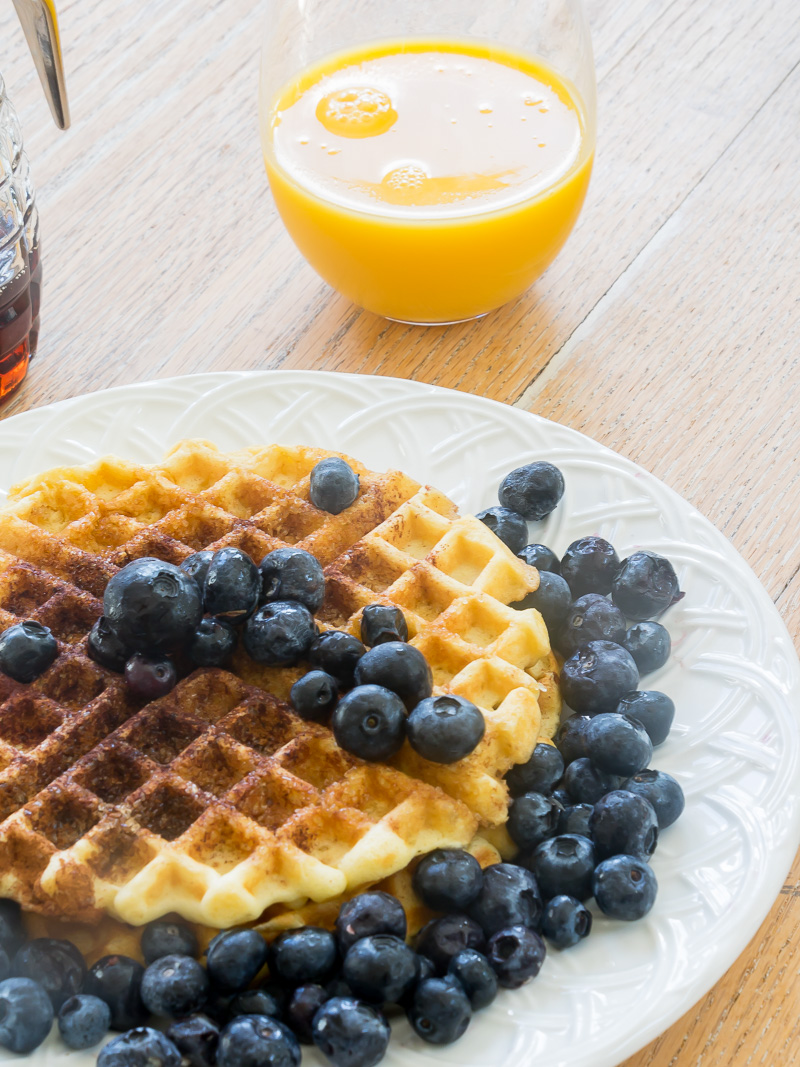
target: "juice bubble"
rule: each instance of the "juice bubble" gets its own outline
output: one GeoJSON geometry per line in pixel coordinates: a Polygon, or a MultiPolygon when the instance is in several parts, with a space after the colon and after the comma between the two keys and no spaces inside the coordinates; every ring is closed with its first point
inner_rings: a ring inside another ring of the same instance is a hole
{"type": "Polygon", "coordinates": [[[393,126],[398,117],[389,96],[381,90],[370,87],[352,87],[331,92],[321,99],[316,109],[316,117],[329,133],[350,138],[362,138],[375,136],[386,132],[393,126]]]}
{"type": "Polygon", "coordinates": [[[421,188],[429,178],[423,168],[415,164],[403,164],[395,167],[385,174],[381,183],[394,191],[413,190],[421,188]]]}
{"type": "Polygon", "coordinates": [[[414,163],[408,163],[397,164],[385,173],[381,182],[379,196],[387,202],[397,204],[409,204],[424,203],[433,192],[433,183],[423,167],[414,163]]]}

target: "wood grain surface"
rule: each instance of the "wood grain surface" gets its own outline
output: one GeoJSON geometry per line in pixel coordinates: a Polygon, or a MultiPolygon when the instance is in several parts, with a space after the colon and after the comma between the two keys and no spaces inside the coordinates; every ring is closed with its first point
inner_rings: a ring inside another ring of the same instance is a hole
{"type": "MultiPolygon", "coordinates": [[[[256,0],[80,0],[62,0],[59,7],[74,126],[64,135],[53,128],[10,4],[0,8],[0,67],[21,117],[38,189],[44,239],[45,282],[41,347],[25,384],[0,410],[3,415],[115,384],[206,370],[299,367],[396,375],[467,390],[520,406],[579,429],[650,469],[707,515],[737,546],[773,597],[795,639],[800,631],[800,373],[800,193],[800,7],[795,0],[626,0],[621,4],[588,0],[598,70],[599,126],[597,163],[584,213],[566,248],[540,282],[523,298],[478,322],[442,328],[412,328],[385,322],[348,304],[321,282],[296,252],[276,216],[263,171],[257,133],[258,54],[267,5],[256,0]]],[[[623,1067],[780,1067],[800,1062],[800,855],[770,913],[739,960],[701,1002],[623,1067]]]]}

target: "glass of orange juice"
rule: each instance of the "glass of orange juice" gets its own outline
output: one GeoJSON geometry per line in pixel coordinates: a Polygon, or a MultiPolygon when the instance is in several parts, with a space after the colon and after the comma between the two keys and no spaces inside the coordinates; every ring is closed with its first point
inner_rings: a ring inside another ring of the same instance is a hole
{"type": "Polygon", "coordinates": [[[358,305],[390,319],[419,324],[448,323],[479,317],[520,295],[540,276],[567,240],[584,202],[593,162],[596,124],[595,77],[589,29],[579,0],[272,0],[260,80],[260,128],[267,174],[278,211],[298,248],[323,279],[358,305]]]}

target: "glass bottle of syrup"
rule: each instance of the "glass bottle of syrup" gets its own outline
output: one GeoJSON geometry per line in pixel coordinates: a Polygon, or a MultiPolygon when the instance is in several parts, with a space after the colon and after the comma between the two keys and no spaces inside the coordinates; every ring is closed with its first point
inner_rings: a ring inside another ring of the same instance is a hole
{"type": "Polygon", "coordinates": [[[16,115],[5,93],[3,81],[0,76],[0,399],[12,391],[24,378],[37,346],[42,273],[39,237],[39,221],[27,159],[23,151],[21,134],[16,115]]]}
{"type": "MultiPolygon", "coordinates": [[[[38,341],[42,274],[39,222],[27,158],[23,150],[21,132],[16,114],[7,97],[3,80],[0,76],[0,399],[20,385],[26,374],[30,360],[35,355],[38,341]]],[[[57,18],[54,0],[13,0],[56,126],[67,129],[70,122],[57,18]]]]}

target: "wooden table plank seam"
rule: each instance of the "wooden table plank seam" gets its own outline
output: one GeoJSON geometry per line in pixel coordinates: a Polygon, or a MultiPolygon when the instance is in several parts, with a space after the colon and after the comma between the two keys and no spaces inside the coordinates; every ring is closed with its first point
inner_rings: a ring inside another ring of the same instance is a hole
{"type": "Polygon", "coordinates": [[[670,0],[666,7],[661,9],[654,17],[651,22],[641,26],[638,34],[631,42],[625,50],[618,54],[614,61],[609,65],[597,68],[597,77],[598,85],[634,52],[640,44],[644,37],[651,33],[655,25],[665,19],[673,9],[678,11],[680,0],[670,0]]]}

